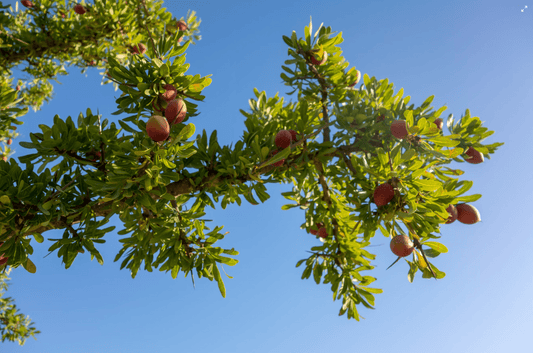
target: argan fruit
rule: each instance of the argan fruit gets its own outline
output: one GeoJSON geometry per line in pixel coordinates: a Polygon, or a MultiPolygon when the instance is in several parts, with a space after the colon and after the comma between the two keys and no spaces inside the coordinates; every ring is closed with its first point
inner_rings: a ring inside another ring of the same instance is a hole
{"type": "Polygon", "coordinates": [[[0,266],[1,266],[5,265],[8,261],[8,257],[0,256],[0,266]]]}
{"type": "Polygon", "coordinates": [[[458,220],[462,223],[467,224],[474,224],[481,221],[481,219],[479,211],[473,206],[468,204],[462,203],[461,204],[457,204],[456,208],[458,213],[457,220],[458,220]]]}
{"type": "Polygon", "coordinates": [[[384,183],[375,188],[373,196],[374,196],[374,202],[379,208],[379,206],[383,206],[387,204],[393,199],[394,195],[394,189],[392,185],[388,183],[384,183]]]}
{"type": "Polygon", "coordinates": [[[297,140],[297,132],[295,130],[289,129],[291,130],[287,130],[291,133],[291,137],[292,141],[296,142],[297,140]]]}
{"type": "Polygon", "coordinates": [[[453,223],[458,217],[458,212],[456,207],[452,204],[450,204],[446,209],[447,211],[450,215],[447,220],[446,223],[447,224],[453,223]]]}
{"type": "Polygon", "coordinates": [[[86,9],[82,5],[78,4],[74,6],[74,11],[78,14],[82,15],[86,13],[86,9]]]}
{"type": "Polygon", "coordinates": [[[353,83],[349,85],[349,87],[353,87],[357,84],[359,83],[361,76],[361,74],[359,70],[356,70],[356,79],[354,83],[353,81],[353,83]]]}
{"type": "Polygon", "coordinates": [[[181,123],[185,117],[187,112],[187,108],[185,102],[181,99],[174,99],[169,102],[165,110],[165,115],[170,125],[181,123]]]}
{"type": "Polygon", "coordinates": [[[289,147],[291,142],[292,137],[291,133],[287,130],[280,130],[277,134],[275,138],[275,143],[278,148],[282,148],[283,149],[289,147]]]}
{"type": "Polygon", "coordinates": [[[465,158],[465,161],[472,164],[478,164],[483,162],[484,160],[484,154],[476,150],[473,147],[469,147],[465,153],[466,155],[470,157],[471,158],[465,158]]]}
{"type": "Polygon", "coordinates": [[[328,236],[327,229],[324,227],[320,227],[322,228],[318,229],[317,235],[322,238],[326,238],[328,236]]]}
{"type": "Polygon", "coordinates": [[[438,118],[434,120],[434,122],[439,130],[442,130],[443,124],[443,120],[440,118],[438,118]]]}
{"type": "Polygon", "coordinates": [[[18,84],[16,87],[16,91],[20,91],[20,87],[18,84]]]}
{"type": "Polygon", "coordinates": [[[11,145],[12,143],[12,139],[11,138],[7,140],[7,145],[11,145]]]}
{"type": "Polygon", "coordinates": [[[324,64],[327,60],[328,55],[326,51],[324,51],[323,54],[322,60],[317,60],[314,55],[311,55],[311,60],[312,64],[319,66],[324,64]]]}
{"type": "Polygon", "coordinates": [[[26,7],[29,8],[33,8],[34,6],[33,2],[29,0],[21,0],[21,4],[26,7]]]}
{"type": "Polygon", "coordinates": [[[399,139],[403,139],[408,136],[408,125],[406,121],[404,120],[396,120],[392,122],[390,129],[393,136],[399,139]]]}
{"type": "Polygon", "coordinates": [[[165,101],[169,102],[176,98],[177,92],[177,91],[174,85],[170,84],[167,84],[162,87],[166,90],[165,93],[161,94],[161,96],[165,101]]]}
{"type": "Polygon", "coordinates": [[[146,46],[144,44],[140,43],[137,45],[133,45],[132,48],[132,53],[135,54],[144,54],[147,50],[146,46]]]}
{"type": "Polygon", "coordinates": [[[178,29],[181,31],[185,31],[188,30],[188,27],[186,22],[182,20],[181,20],[177,22],[176,27],[178,29]]]}
{"type": "Polygon", "coordinates": [[[309,232],[314,235],[317,235],[318,234],[318,230],[322,228],[323,228],[323,224],[321,223],[317,223],[315,227],[314,225],[310,230],[309,232]]]}
{"type": "MultiPolygon", "coordinates": [[[[272,164],[273,166],[277,167],[283,165],[283,164],[285,161],[285,159],[283,159],[279,161],[272,164]]],[[[275,156],[279,151],[276,150],[271,153],[271,156],[275,156]]]]}
{"type": "Polygon", "coordinates": [[[411,254],[414,250],[414,245],[410,238],[406,235],[401,234],[394,236],[390,243],[390,247],[392,252],[396,255],[400,257],[405,257],[411,254]]]}
{"type": "Polygon", "coordinates": [[[7,162],[8,159],[7,156],[3,155],[2,157],[3,161],[7,162]]]}
{"type": "Polygon", "coordinates": [[[169,136],[170,132],[170,127],[167,120],[163,116],[153,115],[149,119],[146,125],[146,130],[148,135],[153,141],[158,142],[166,140],[169,136]]]}

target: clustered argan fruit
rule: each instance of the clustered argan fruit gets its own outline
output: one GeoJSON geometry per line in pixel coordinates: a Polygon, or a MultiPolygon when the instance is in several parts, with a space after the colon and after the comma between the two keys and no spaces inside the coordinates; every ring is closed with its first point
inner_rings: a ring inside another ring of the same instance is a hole
{"type": "Polygon", "coordinates": [[[74,6],[74,11],[78,14],[82,15],[86,13],[86,11],[85,7],[79,4],[78,4],[74,6]]]}
{"type": "Polygon", "coordinates": [[[472,164],[478,164],[483,162],[484,160],[484,154],[476,150],[472,147],[469,147],[465,153],[468,157],[469,158],[465,158],[465,161],[472,164]]]}
{"type": "Polygon", "coordinates": [[[290,131],[286,130],[280,130],[277,134],[275,138],[275,143],[278,148],[282,148],[283,149],[289,147],[292,139],[292,135],[290,131]]]}
{"type": "Polygon", "coordinates": [[[146,124],[146,130],[148,135],[153,141],[158,142],[166,140],[169,136],[170,132],[170,127],[167,119],[161,116],[157,115],[151,116],[146,124]]]}
{"type": "Polygon", "coordinates": [[[184,31],[188,30],[188,27],[186,22],[182,20],[181,20],[177,22],[176,27],[178,29],[183,32],[184,31]]]}
{"type": "Polygon", "coordinates": [[[390,129],[393,136],[399,139],[403,139],[408,136],[408,125],[406,121],[404,120],[396,120],[392,122],[390,129]]]}
{"type": "Polygon", "coordinates": [[[387,204],[393,199],[394,195],[394,189],[392,185],[388,183],[384,183],[375,188],[373,196],[374,196],[374,202],[379,208],[379,206],[383,206],[387,204]]]}
{"type": "Polygon", "coordinates": [[[474,224],[481,221],[480,213],[479,212],[474,206],[468,204],[462,203],[456,205],[458,215],[457,218],[461,223],[468,224],[474,224]]]}
{"type": "Polygon", "coordinates": [[[447,220],[446,223],[447,224],[453,223],[456,219],[457,221],[458,213],[458,212],[456,208],[453,204],[450,204],[446,209],[447,211],[450,215],[447,220]]]}
{"type": "MultiPolygon", "coordinates": [[[[277,167],[283,165],[283,164],[285,161],[285,159],[283,159],[279,161],[272,164],[273,166],[277,167]]],[[[275,156],[279,151],[275,150],[271,152],[271,157],[275,156]]]]}
{"type": "Polygon", "coordinates": [[[312,53],[311,56],[311,61],[313,65],[317,65],[318,66],[322,65],[327,62],[328,55],[326,51],[324,51],[323,54],[322,58],[320,61],[316,59],[314,55],[312,53]]]}
{"type": "Polygon", "coordinates": [[[361,74],[359,70],[356,70],[356,79],[353,83],[349,85],[349,87],[353,87],[358,83],[359,83],[361,76],[361,74]]]}
{"type": "Polygon", "coordinates": [[[34,6],[33,2],[29,0],[21,0],[21,4],[26,7],[29,8],[33,8],[34,6]]]}
{"type": "Polygon", "coordinates": [[[404,257],[410,255],[414,250],[414,245],[410,238],[406,235],[400,234],[392,238],[390,245],[391,251],[396,255],[400,257],[404,257]]]}
{"type": "Polygon", "coordinates": [[[442,130],[443,124],[443,120],[440,118],[438,118],[434,120],[434,122],[439,130],[442,130]]]}
{"type": "Polygon", "coordinates": [[[169,102],[165,111],[165,116],[171,126],[172,125],[180,123],[184,120],[187,112],[187,108],[185,102],[180,98],[178,99],[174,99],[169,102]]]}
{"type": "MultiPolygon", "coordinates": [[[[4,255],[3,253],[0,257],[0,266],[2,266],[6,264],[8,260],[8,257],[4,257],[4,255]]],[[[1,246],[5,243],[1,242],[0,245],[1,246]]]]}
{"type": "Polygon", "coordinates": [[[146,46],[142,43],[137,44],[139,45],[133,45],[131,48],[131,53],[134,54],[144,54],[147,50],[146,46]]]}

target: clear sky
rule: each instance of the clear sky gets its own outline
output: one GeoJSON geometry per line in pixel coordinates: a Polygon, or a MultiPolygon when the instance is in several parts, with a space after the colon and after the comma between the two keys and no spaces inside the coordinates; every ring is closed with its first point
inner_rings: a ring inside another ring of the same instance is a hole
{"type": "MultiPolygon", "coordinates": [[[[533,298],[531,204],[533,89],[533,4],[512,0],[384,1],[165,1],[167,9],[176,17],[185,16],[189,8],[200,16],[202,40],[186,52],[191,74],[212,75],[213,83],[204,90],[205,102],[199,104],[200,115],[192,119],[197,132],[217,130],[221,146],[236,142],[242,136],[244,119],[238,109],[248,110],[254,87],[272,97],[277,93],[290,99],[280,77],[282,63],[289,58],[281,35],[289,36],[294,29],[301,37],[311,15],[315,29],[321,23],[343,33],[342,51],[346,59],[362,73],[395,83],[395,91],[403,88],[417,106],[432,94],[435,110],[444,105],[448,107],[441,117],[461,116],[467,108],[495,133],[482,143],[506,142],[490,159],[479,165],[453,164],[466,172],[460,179],[475,181],[468,194],[484,194],[475,204],[483,221],[472,226],[456,222],[441,228],[443,244],[450,250],[432,261],[447,275],[443,280],[422,279],[419,271],[413,283],[407,281],[408,264],[403,260],[385,271],[396,258],[389,250],[389,239],[377,232],[368,250],[377,255],[374,270],[365,273],[378,278],[374,285],[385,292],[376,296],[376,310],[357,307],[364,319],[359,322],[337,316],[342,302],[333,302],[330,286],[300,279],[303,269],[294,266],[318,240],[299,227],[304,221],[304,211],[297,208],[282,212],[281,206],[289,202],[279,194],[291,190],[291,185],[267,185],[271,198],[264,204],[206,208],[207,217],[230,232],[220,245],[238,250],[239,265],[223,268],[233,279],[224,278],[228,297],[222,298],[214,281],[196,280],[195,290],[189,277],[172,279],[169,273],[140,271],[135,279],[113,259],[121,246],[116,232],[107,235],[107,242],[98,247],[106,261],[102,267],[86,253],[78,257],[68,271],[54,253],[44,258],[51,243],[35,244],[32,259],[38,270],[34,275],[21,268],[15,269],[7,296],[12,296],[23,313],[30,315],[42,333],[21,347],[13,343],[3,343],[0,352],[70,353],[79,352],[229,352],[236,353],[291,352],[403,352],[446,353],[531,352],[533,298]]],[[[54,114],[66,119],[90,108],[113,120],[118,94],[111,85],[101,86],[97,68],[81,75],[79,69],[69,69],[69,77],[60,77],[61,85],[54,82],[55,99],[35,114],[31,109],[18,131],[21,135],[13,144],[16,158],[32,152],[19,146],[39,124],[51,125],[54,114]]],[[[57,238],[62,232],[48,231],[44,238],[57,238]]],[[[111,223],[122,229],[117,218],[111,223]]]]}

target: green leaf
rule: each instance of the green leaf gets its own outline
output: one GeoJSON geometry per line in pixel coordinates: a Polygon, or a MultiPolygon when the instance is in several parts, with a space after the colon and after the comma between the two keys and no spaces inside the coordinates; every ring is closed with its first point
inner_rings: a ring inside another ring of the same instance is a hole
{"type": "Polygon", "coordinates": [[[11,202],[10,197],[6,195],[2,195],[0,198],[0,202],[4,204],[10,204],[11,202]]]}
{"type": "Polygon", "coordinates": [[[23,265],[24,268],[29,272],[33,274],[34,273],[36,273],[36,267],[34,263],[28,258],[26,262],[23,265]]]}
{"type": "Polygon", "coordinates": [[[447,253],[448,251],[448,249],[442,244],[437,242],[433,242],[429,241],[431,242],[426,242],[422,244],[428,246],[434,250],[440,253],[447,253]]]}
{"type": "Polygon", "coordinates": [[[42,243],[44,241],[44,237],[41,234],[37,233],[33,233],[33,235],[35,239],[38,243],[42,243]]]}
{"type": "Polygon", "coordinates": [[[224,298],[226,297],[226,293],[225,286],[224,284],[218,268],[216,264],[213,267],[213,274],[215,278],[215,279],[218,283],[218,286],[221,294],[224,298]]]}

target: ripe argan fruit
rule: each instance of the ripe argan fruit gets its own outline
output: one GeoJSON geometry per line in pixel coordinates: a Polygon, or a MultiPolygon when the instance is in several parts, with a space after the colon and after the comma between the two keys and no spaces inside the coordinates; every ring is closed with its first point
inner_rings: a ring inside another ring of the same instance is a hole
{"type": "Polygon", "coordinates": [[[374,191],[374,203],[378,206],[383,206],[387,204],[393,199],[394,195],[394,189],[392,185],[388,183],[386,183],[379,185],[374,191]]]}
{"type": "Polygon", "coordinates": [[[137,44],[139,45],[133,45],[132,49],[132,53],[135,54],[143,54],[145,53],[147,49],[145,45],[141,43],[137,44]]]}
{"type": "Polygon", "coordinates": [[[472,164],[478,164],[483,162],[484,160],[484,154],[476,150],[473,147],[469,147],[465,153],[466,155],[470,157],[471,158],[465,158],[465,161],[472,164]]]}
{"type": "Polygon", "coordinates": [[[180,31],[184,31],[188,30],[188,27],[185,21],[181,20],[177,22],[176,28],[180,30],[180,31]]]}
{"type": "Polygon", "coordinates": [[[399,139],[404,139],[408,134],[408,125],[406,121],[404,120],[396,120],[392,122],[390,129],[393,136],[399,139]]]}
{"type": "Polygon", "coordinates": [[[18,84],[16,87],[16,91],[20,91],[20,87],[18,84]]]}
{"type": "MultiPolygon", "coordinates": [[[[285,160],[286,159],[283,159],[279,161],[272,164],[272,165],[277,167],[283,165],[283,164],[285,160]]],[[[279,151],[276,150],[271,153],[272,156],[276,155],[279,151]]]]}
{"type": "Polygon", "coordinates": [[[185,102],[181,99],[174,99],[169,102],[165,110],[165,115],[170,125],[181,123],[185,117],[187,112],[187,108],[185,102]]]}
{"type": "Polygon", "coordinates": [[[456,208],[458,213],[457,219],[462,223],[467,224],[474,224],[480,221],[481,221],[480,213],[479,212],[474,206],[468,204],[462,203],[461,204],[457,204],[456,208]]]}
{"type": "Polygon", "coordinates": [[[33,8],[34,6],[33,2],[29,0],[21,0],[21,4],[26,7],[29,8],[33,8]]]}
{"type": "Polygon", "coordinates": [[[287,130],[280,130],[277,134],[275,138],[275,143],[278,148],[282,148],[283,149],[289,147],[291,142],[292,137],[291,133],[287,130]]]}
{"type": "Polygon", "coordinates": [[[349,87],[353,87],[358,83],[359,83],[361,76],[361,74],[359,70],[356,70],[356,79],[354,83],[353,81],[353,83],[349,85],[349,87]]]}
{"type": "Polygon", "coordinates": [[[177,92],[176,87],[171,84],[167,84],[162,87],[166,90],[165,93],[161,94],[161,96],[165,101],[169,102],[174,99],[176,98],[177,92]]]}
{"type": "Polygon", "coordinates": [[[291,133],[291,137],[292,141],[295,141],[293,142],[297,141],[297,132],[295,130],[289,129],[291,130],[287,130],[291,133]]]}
{"type": "Polygon", "coordinates": [[[146,130],[148,135],[153,141],[158,142],[163,141],[167,139],[170,133],[170,127],[167,120],[163,116],[153,115],[149,119],[146,125],[146,130]]]}
{"type": "Polygon", "coordinates": [[[452,204],[450,204],[446,209],[450,215],[447,220],[446,223],[447,224],[453,223],[458,217],[458,212],[456,207],[452,204]]]}
{"type": "Polygon", "coordinates": [[[6,264],[8,260],[8,257],[0,256],[0,266],[2,266],[6,264]]]}
{"type": "Polygon", "coordinates": [[[317,235],[322,238],[326,238],[328,236],[327,229],[324,227],[322,227],[318,230],[317,235]]]}
{"type": "Polygon", "coordinates": [[[7,156],[3,155],[5,156],[2,156],[3,161],[7,162],[7,156]]]}
{"type": "Polygon", "coordinates": [[[321,228],[323,228],[323,224],[321,223],[317,223],[315,227],[314,225],[310,230],[310,233],[314,235],[317,235],[318,234],[318,230],[321,228]]]}
{"type": "Polygon", "coordinates": [[[74,6],[74,11],[78,14],[82,15],[86,13],[86,9],[82,5],[78,4],[74,6]]]}
{"type": "Polygon", "coordinates": [[[442,130],[443,124],[443,120],[440,118],[438,118],[434,120],[434,122],[439,130],[442,130]]]}
{"type": "Polygon", "coordinates": [[[323,65],[327,60],[328,55],[326,51],[324,51],[323,54],[322,60],[320,61],[318,61],[312,53],[311,58],[312,65],[313,64],[319,66],[319,65],[323,65]]]}
{"type": "Polygon", "coordinates": [[[410,238],[406,235],[401,234],[397,235],[391,240],[390,245],[391,251],[396,255],[400,257],[404,257],[410,255],[414,250],[414,245],[410,238]]]}
{"type": "Polygon", "coordinates": [[[11,145],[12,143],[12,139],[11,138],[7,140],[7,145],[11,145]]]}

